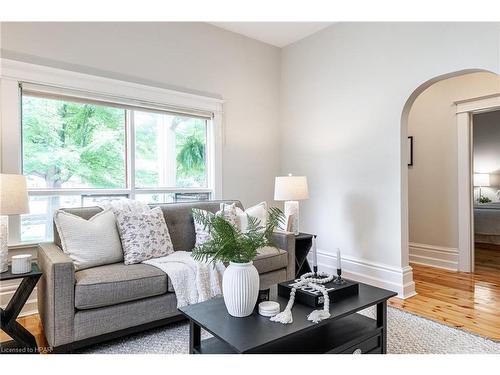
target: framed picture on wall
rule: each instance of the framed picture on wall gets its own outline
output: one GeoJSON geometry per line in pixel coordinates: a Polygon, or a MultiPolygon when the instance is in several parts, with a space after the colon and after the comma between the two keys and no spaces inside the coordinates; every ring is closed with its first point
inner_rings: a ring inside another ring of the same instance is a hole
{"type": "Polygon", "coordinates": [[[408,151],[408,166],[413,166],[413,136],[408,136],[407,153],[408,151]]]}

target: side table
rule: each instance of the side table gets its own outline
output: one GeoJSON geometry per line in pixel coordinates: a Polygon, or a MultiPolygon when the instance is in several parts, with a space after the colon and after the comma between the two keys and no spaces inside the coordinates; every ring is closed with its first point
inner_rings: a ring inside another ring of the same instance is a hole
{"type": "Polygon", "coordinates": [[[1,323],[0,328],[11,337],[15,340],[0,343],[0,353],[37,353],[38,349],[35,337],[19,323],[16,320],[18,316],[42,274],[37,264],[33,262],[31,272],[23,274],[12,274],[10,265],[7,272],[0,273],[0,281],[18,279],[22,278],[22,281],[5,309],[0,308],[0,319],[1,323]]]}
{"type": "Polygon", "coordinates": [[[303,233],[302,232],[295,236],[295,248],[296,268],[295,277],[298,278],[303,274],[313,271],[307,260],[307,256],[312,247],[314,235],[313,234],[303,233]]]}

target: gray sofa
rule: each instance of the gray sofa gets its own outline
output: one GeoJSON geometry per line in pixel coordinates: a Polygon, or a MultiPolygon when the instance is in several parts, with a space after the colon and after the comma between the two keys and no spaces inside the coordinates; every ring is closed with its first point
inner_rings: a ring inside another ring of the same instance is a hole
{"type": "MultiPolygon", "coordinates": [[[[71,259],[62,252],[59,236],[55,228],[54,242],[39,244],[38,261],[43,274],[38,285],[38,308],[48,343],[55,351],[68,352],[78,348],[183,319],[176,308],[176,298],[166,274],[153,266],[142,264],[127,265],[119,263],[96,267],[75,272],[71,259]]],[[[254,264],[260,275],[260,289],[267,289],[272,285],[293,278],[295,273],[295,242],[292,234],[275,233],[275,242],[280,249],[261,254],[255,259],[254,264]]],[[[166,204],[159,205],[163,211],[175,250],[192,250],[195,244],[195,232],[191,209],[196,207],[213,212],[219,210],[221,201],[202,201],[198,202],[166,204]]],[[[87,219],[102,210],[98,207],[64,209],[71,213],[87,219]]],[[[223,201],[227,203],[235,202],[242,208],[240,201],[223,201]]]]}

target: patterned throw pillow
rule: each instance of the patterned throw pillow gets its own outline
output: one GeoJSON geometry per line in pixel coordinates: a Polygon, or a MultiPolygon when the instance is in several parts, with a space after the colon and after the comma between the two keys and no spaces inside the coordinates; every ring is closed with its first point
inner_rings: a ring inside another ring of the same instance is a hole
{"type": "Polygon", "coordinates": [[[124,263],[127,265],[138,263],[153,258],[165,256],[174,252],[173,247],[169,233],[161,208],[157,207],[147,212],[136,213],[129,211],[120,211],[116,212],[116,220],[121,239],[124,256],[124,263]]]}
{"type": "MultiPolygon", "coordinates": [[[[235,203],[229,204],[221,203],[219,212],[218,210],[215,215],[223,216],[227,221],[234,225],[238,227],[238,223],[237,208],[235,203]]],[[[211,235],[202,223],[194,219],[196,239],[195,246],[198,246],[206,242],[211,239],[211,235]]],[[[214,215],[214,214],[204,210],[193,208],[192,211],[195,211],[208,213],[208,215],[214,215]]]]}
{"type": "Polygon", "coordinates": [[[228,222],[237,227],[239,227],[239,222],[238,218],[237,209],[239,209],[236,205],[236,203],[229,204],[223,203],[220,204],[220,210],[215,214],[221,216],[225,218],[228,222]]]}
{"type": "MultiPolygon", "coordinates": [[[[196,220],[194,220],[195,230],[196,237],[195,246],[198,246],[210,240],[211,238],[210,234],[207,228],[205,228],[204,224],[196,220]]],[[[193,212],[201,212],[205,211],[206,212],[210,215],[214,215],[213,214],[207,211],[195,208],[192,209],[193,212]]]]}

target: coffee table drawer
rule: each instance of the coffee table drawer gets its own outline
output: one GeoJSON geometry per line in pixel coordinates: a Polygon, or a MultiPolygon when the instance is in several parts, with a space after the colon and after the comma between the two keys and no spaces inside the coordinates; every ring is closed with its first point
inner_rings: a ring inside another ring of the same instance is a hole
{"type": "Polygon", "coordinates": [[[376,336],[372,337],[365,340],[356,345],[352,346],[346,350],[342,351],[342,354],[366,354],[371,352],[376,353],[380,353],[375,349],[379,349],[381,346],[381,335],[376,336]]]}

